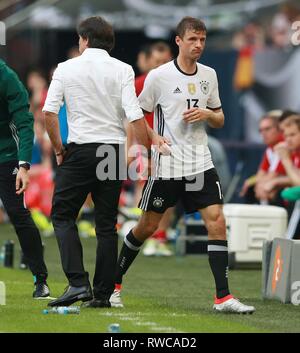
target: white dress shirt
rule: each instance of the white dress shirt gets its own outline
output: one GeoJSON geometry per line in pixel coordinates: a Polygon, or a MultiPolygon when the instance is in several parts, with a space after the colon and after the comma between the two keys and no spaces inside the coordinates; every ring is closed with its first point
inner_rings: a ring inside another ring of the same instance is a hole
{"type": "Polygon", "coordinates": [[[131,66],[110,56],[107,51],[101,49],[91,48],[87,48],[80,56],[59,64],[53,75],[52,81],[49,88],[46,101],[43,110],[57,114],[64,102],[66,103],[68,127],[69,132],[68,139],[68,143],[73,142],[77,144],[90,143],[124,143],[126,139],[126,134],[123,122],[125,116],[130,122],[144,117],[143,113],[139,105],[135,90],[134,81],[134,73],[131,66]]]}

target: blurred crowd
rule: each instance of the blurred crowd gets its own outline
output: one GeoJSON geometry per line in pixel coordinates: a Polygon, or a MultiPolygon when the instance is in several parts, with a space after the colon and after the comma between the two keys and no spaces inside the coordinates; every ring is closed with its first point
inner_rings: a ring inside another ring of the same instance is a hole
{"type": "Polygon", "coordinates": [[[250,88],[254,82],[254,63],[253,59],[255,54],[263,51],[267,48],[272,48],[285,51],[294,48],[291,40],[292,34],[292,24],[295,22],[300,20],[300,7],[287,3],[281,6],[281,8],[272,18],[269,24],[261,23],[257,21],[250,21],[239,31],[234,34],[232,40],[232,47],[238,51],[239,53],[234,79],[234,87],[238,90],[242,90],[250,88]]]}

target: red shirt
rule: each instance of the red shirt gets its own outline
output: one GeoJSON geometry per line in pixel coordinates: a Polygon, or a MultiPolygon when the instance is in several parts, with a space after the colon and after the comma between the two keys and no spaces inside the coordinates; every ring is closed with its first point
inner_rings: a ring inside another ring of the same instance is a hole
{"type": "Polygon", "coordinates": [[[291,158],[295,167],[298,167],[296,168],[300,169],[300,150],[298,150],[291,153],[291,158]]]}
{"type": "Polygon", "coordinates": [[[286,173],[278,155],[274,153],[273,147],[270,146],[265,150],[261,164],[259,169],[264,171],[267,172],[276,172],[276,173],[285,175],[286,173]]]}
{"type": "MultiPolygon", "coordinates": [[[[139,76],[135,79],[135,83],[136,95],[139,96],[143,89],[145,80],[147,76],[147,73],[139,76]]],[[[153,128],[153,122],[154,114],[152,113],[145,113],[145,118],[151,128],[153,128]]]]}

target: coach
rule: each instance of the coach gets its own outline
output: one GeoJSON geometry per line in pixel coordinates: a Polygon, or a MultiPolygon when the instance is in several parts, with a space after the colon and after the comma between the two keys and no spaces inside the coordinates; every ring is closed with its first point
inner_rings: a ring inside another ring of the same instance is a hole
{"type": "Polygon", "coordinates": [[[133,126],[138,142],[146,146],[148,139],[143,113],[139,106],[134,87],[134,73],[132,67],[108,55],[114,46],[114,32],[112,26],[100,17],[92,17],[81,22],[78,28],[80,56],[59,64],[53,76],[44,108],[46,127],[55,152],[58,166],[56,177],[52,208],[52,219],[59,247],[63,269],[68,280],[69,284],[63,295],[47,305],[51,306],[70,305],[78,300],[89,301],[88,307],[110,307],[110,296],[114,289],[114,279],[117,257],[117,241],[116,224],[119,199],[122,181],[120,177],[103,179],[103,175],[99,176],[99,167],[107,156],[100,151],[109,150],[108,158],[113,164],[109,163],[109,168],[117,170],[126,139],[123,123],[125,115],[133,126]],[[93,292],[89,283],[88,273],[84,270],[82,247],[76,225],[76,218],[89,192],[91,193],[95,208],[95,217],[97,240],[95,272],[93,280],[93,292]],[[69,134],[66,149],[62,144],[59,132],[58,112],[64,101],[66,103],[69,134]]]}

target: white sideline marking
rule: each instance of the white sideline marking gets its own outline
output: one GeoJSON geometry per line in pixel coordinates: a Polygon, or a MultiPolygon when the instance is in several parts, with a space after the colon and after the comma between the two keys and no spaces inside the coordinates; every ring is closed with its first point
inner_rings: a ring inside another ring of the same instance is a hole
{"type": "MultiPolygon", "coordinates": [[[[165,332],[184,333],[183,331],[179,331],[176,329],[172,327],[164,326],[160,326],[157,322],[147,321],[143,321],[143,318],[149,316],[153,316],[153,314],[149,313],[134,312],[124,313],[119,313],[108,312],[104,313],[98,313],[103,316],[116,317],[123,321],[131,321],[135,326],[139,326],[148,327],[148,329],[153,331],[160,332],[165,332]]],[[[170,314],[166,314],[158,315],[161,317],[182,317],[187,316],[186,314],[168,313],[170,314]]]]}

